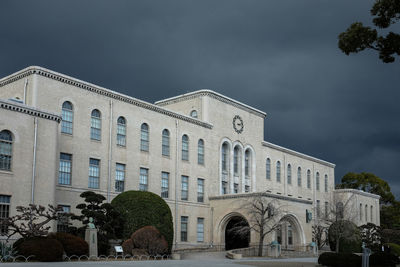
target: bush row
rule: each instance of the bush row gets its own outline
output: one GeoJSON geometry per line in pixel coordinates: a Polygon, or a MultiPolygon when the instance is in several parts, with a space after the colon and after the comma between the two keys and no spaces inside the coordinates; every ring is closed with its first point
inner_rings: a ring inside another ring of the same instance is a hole
{"type": "MultiPolygon", "coordinates": [[[[324,266],[337,267],[346,267],[361,266],[362,262],[362,257],[358,255],[350,253],[343,253],[325,252],[320,255],[318,259],[318,263],[324,266]]],[[[375,266],[378,267],[395,267],[400,261],[398,257],[393,254],[389,253],[381,252],[377,252],[372,254],[369,258],[369,262],[371,267],[375,266]]]]}

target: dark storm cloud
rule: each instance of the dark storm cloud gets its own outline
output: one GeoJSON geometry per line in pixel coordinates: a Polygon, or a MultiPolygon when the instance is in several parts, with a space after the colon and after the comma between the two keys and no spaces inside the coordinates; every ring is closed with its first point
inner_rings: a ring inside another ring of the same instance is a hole
{"type": "Polygon", "coordinates": [[[370,24],[369,10],[373,1],[358,0],[354,1],[339,0],[263,1],[250,0],[236,1],[162,1],[0,1],[0,77],[30,65],[40,65],[151,102],[201,88],[209,88],[267,112],[268,116],[265,122],[265,140],[336,163],[336,181],[349,171],[359,172],[364,171],[372,172],[389,181],[395,194],[400,198],[400,184],[397,167],[400,157],[400,140],[399,107],[400,61],[393,64],[382,64],[371,51],[348,57],[337,49],[337,35],[355,20],[370,24]]]}

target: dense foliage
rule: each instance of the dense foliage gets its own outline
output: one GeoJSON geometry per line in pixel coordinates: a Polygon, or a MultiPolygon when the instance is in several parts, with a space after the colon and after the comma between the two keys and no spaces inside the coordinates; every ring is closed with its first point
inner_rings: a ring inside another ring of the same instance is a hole
{"type": "Polygon", "coordinates": [[[332,251],[336,251],[337,240],[339,236],[339,252],[353,253],[357,253],[361,252],[361,246],[362,244],[360,231],[355,224],[349,221],[341,220],[330,225],[328,232],[328,236],[330,248],[332,251]],[[337,234],[340,233],[340,235],[337,234]]]}
{"type": "Polygon", "coordinates": [[[400,245],[398,244],[392,243],[388,243],[384,245],[388,247],[389,247],[391,252],[392,253],[397,256],[400,257],[400,245]]]}
{"type": "Polygon", "coordinates": [[[391,253],[388,253],[380,251],[381,252],[376,252],[371,255],[370,254],[369,260],[370,266],[377,266],[382,267],[380,266],[395,267],[397,263],[398,265],[400,262],[400,261],[398,257],[391,253]]]}
{"type": "Polygon", "coordinates": [[[67,256],[78,255],[76,256],[88,255],[89,248],[87,242],[81,238],[67,233],[57,232],[59,233],[52,233],[48,235],[48,238],[52,238],[58,240],[62,245],[65,252],[67,256]]]}
{"type": "Polygon", "coordinates": [[[341,267],[348,267],[361,266],[362,260],[361,256],[355,255],[357,254],[347,253],[346,253],[325,252],[320,255],[318,259],[318,263],[324,266],[341,267]]]}
{"type": "Polygon", "coordinates": [[[361,235],[361,239],[367,248],[369,248],[374,251],[378,251],[381,250],[382,242],[382,231],[380,227],[372,223],[368,223],[359,227],[361,235]]]}
{"type": "Polygon", "coordinates": [[[168,251],[171,250],[173,238],[173,225],[171,212],[169,207],[165,201],[159,196],[151,192],[137,191],[127,191],[120,194],[112,200],[112,204],[121,215],[124,221],[123,236],[126,240],[137,230],[145,226],[153,226],[160,231],[160,233],[164,236],[168,243],[168,251]]]}
{"type": "Polygon", "coordinates": [[[22,255],[26,257],[33,255],[36,256],[32,259],[39,261],[47,262],[62,261],[63,252],[64,250],[62,244],[57,240],[52,238],[42,237],[31,237],[29,238],[22,238],[18,240],[14,243],[14,246],[17,251],[17,255],[22,255]]]}
{"type": "Polygon", "coordinates": [[[151,226],[146,226],[139,229],[132,234],[131,238],[134,248],[143,249],[147,251],[149,255],[163,255],[168,253],[168,244],[165,238],[155,227],[151,226]]]}

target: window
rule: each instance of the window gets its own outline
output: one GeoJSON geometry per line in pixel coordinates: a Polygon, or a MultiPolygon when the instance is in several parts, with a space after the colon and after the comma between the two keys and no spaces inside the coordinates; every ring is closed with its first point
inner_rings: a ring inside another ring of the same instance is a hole
{"type": "Polygon", "coordinates": [[[148,189],[148,169],[144,168],[140,168],[140,179],[139,190],[142,191],[147,191],[148,189]]]}
{"type": "Polygon", "coordinates": [[[359,207],[360,212],[359,216],[361,217],[359,218],[361,222],[363,218],[362,213],[362,203],[360,203],[360,209],[359,207]]]}
{"type": "Polygon", "coordinates": [[[228,168],[228,144],[226,143],[225,142],[222,146],[221,153],[222,169],[223,172],[227,172],[228,168]]]}
{"type": "Polygon", "coordinates": [[[239,191],[239,185],[236,183],[234,183],[234,193],[238,193],[239,191]]]}
{"type": "Polygon", "coordinates": [[[373,222],[373,207],[371,204],[370,209],[370,220],[372,224],[373,222]]]}
{"type": "Polygon", "coordinates": [[[320,218],[320,200],[317,200],[317,204],[316,209],[317,209],[316,211],[317,215],[317,218],[320,218]]]}
{"type": "Polygon", "coordinates": [[[197,242],[204,242],[204,218],[197,218],[197,242]]]}
{"type": "Polygon", "coordinates": [[[324,186],[325,192],[328,192],[328,177],[329,176],[325,175],[324,180],[324,186]]]}
{"type": "Polygon", "coordinates": [[[271,178],[271,162],[269,158],[267,158],[266,163],[266,179],[270,180],[271,178]]]}
{"type": "Polygon", "coordinates": [[[276,178],[277,182],[280,182],[281,180],[281,166],[280,161],[277,161],[276,168],[276,178]]]}
{"type": "Polygon", "coordinates": [[[186,200],[187,202],[188,198],[188,176],[186,176],[182,175],[181,178],[181,200],[186,200]]]}
{"type": "Polygon", "coordinates": [[[287,227],[288,241],[288,245],[293,245],[293,234],[292,225],[289,224],[287,227]]]}
{"type": "Polygon", "coordinates": [[[320,175],[318,171],[316,174],[316,190],[318,190],[319,192],[320,188],[320,175]]]}
{"type": "Polygon", "coordinates": [[[197,202],[204,202],[204,179],[198,178],[197,180],[198,184],[197,193],[197,202]]]}
{"type": "Polygon", "coordinates": [[[69,223],[69,218],[66,214],[70,213],[70,206],[64,205],[58,205],[58,207],[60,210],[58,213],[57,228],[57,232],[66,232],[68,231],[69,223]]]}
{"type": "Polygon", "coordinates": [[[7,130],[4,130],[0,132],[0,170],[11,171],[12,155],[12,136],[11,132],[7,130]]]}
{"type": "Polygon", "coordinates": [[[126,122],[125,118],[121,116],[121,117],[118,118],[117,123],[117,145],[125,147],[126,145],[126,122]]]}
{"type": "Polygon", "coordinates": [[[73,124],[73,107],[71,103],[72,102],[66,101],[62,104],[62,114],[61,131],[62,133],[71,134],[72,134],[73,124]]]}
{"type": "Polygon", "coordinates": [[[165,172],[162,172],[161,175],[162,176],[161,183],[161,197],[164,198],[168,198],[169,196],[169,173],[165,172]]]}
{"type": "Polygon", "coordinates": [[[327,202],[325,202],[325,211],[324,215],[325,213],[325,218],[328,218],[329,216],[329,203],[327,202]]]}
{"type": "Polygon", "coordinates": [[[343,219],[344,217],[344,206],[342,202],[338,202],[336,206],[337,215],[338,219],[343,219]]]}
{"type": "Polygon", "coordinates": [[[58,183],[64,185],[71,185],[72,162],[72,155],[70,154],[64,153],[60,153],[59,172],[58,183]]]}
{"type": "Polygon", "coordinates": [[[190,114],[190,116],[194,118],[198,118],[198,114],[196,110],[192,110],[190,114]]]}
{"type": "Polygon", "coordinates": [[[199,139],[198,144],[198,164],[204,165],[202,164],[204,164],[204,143],[203,139],[199,139]]]}
{"type": "Polygon", "coordinates": [[[88,187],[91,188],[97,189],[99,188],[99,184],[100,166],[100,160],[96,159],[90,158],[89,163],[89,183],[88,187]]]}
{"type": "Polygon", "coordinates": [[[182,242],[186,242],[187,241],[188,233],[188,217],[186,216],[181,216],[181,240],[182,242]]]}
{"type": "Polygon", "coordinates": [[[149,151],[149,126],[145,123],[144,122],[141,126],[141,138],[140,147],[141,151],[149,151]]]}
{"type": "Polygon", "coordinates": [[[297,176],[297,183],[300,188],[302,184],[301,170],[301,167],[298,167],[297,176]]]}
{"type": "Polygon", "coordinates": [[[182,160],[187,161],[189,160],[189,139],[187,135],[183,135],[182,138],[182,160]]]}
{"type": "Polygon", "coordinates": [[[234,149],[234,175],[237,176],[238,176],[239,170],[239,147],[236,146],[234,149]]]}
{"type": "Polygon", "coordinates": [[[170,134],[168,130],[166,129],[164,129],[162,133],[162,155],[165,156],[170,156],[170,134]]]}
{"type": "Polygon", "coordinates": [[[99,110],[95,109],[94,109],[91,114],[91,139],[100,141],[101,139],[101,114],[99,110]]]}
{"type": "MultiPolygon", "coordinates": [[[[9,218],[10,202],[11,196],[4,195],[0,195],[0,220],[3,219],[9,218]]],[[[0,234],[6,234],[8,230],[8,227],[5,225],[1,225],[0,228],[0,234]]]]}
{"type": "Polygon", "coordinates": [[[245,191],[246,193],[250,192],[250,186],[246,185],[245,186],[245,191]]]}
{"type": "Polygon", "coordinates": [[[365,205],[365,222],[369,221],[368,220],[368,207],[369,206],[365,205]]]}
{"type": "Polygon", "coordinates": [[[250,176],[250,151],[248,150],[246,150],[245,155],[245,175],[246,177],[250,176]]]}
{"type": "Polygon", "coordinates": [[[292,165],[288,164],[287,169],[287,183],[290,184],[291,184],[291,166],[292,165]]]}
{"type": "Polygon", "coordinates": [[[311,171],[309,170],[307,170],[307,188],[310,189],[311,189],[311,171]]]}
{"type": "Polygon", "coordinates": [[[125,172],[126,168],[125,164],[122,164],[116,163],[116,167],[115,182],[115,191],[118,192],[123,192],[124,190],[125,172]]]}
{"type": "Polygon", "coordinates": [[[222,184],[222,194],[227,194],[228,193],[227,186],[227,182],[223,181],[222,184]]]}

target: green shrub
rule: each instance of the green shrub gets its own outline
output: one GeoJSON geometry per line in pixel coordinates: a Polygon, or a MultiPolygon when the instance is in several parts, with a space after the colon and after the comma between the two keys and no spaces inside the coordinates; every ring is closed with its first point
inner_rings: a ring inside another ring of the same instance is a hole
{"type": "Polygon", "coordinates": [[[339,267],[350,267],[361,266],[362,260],[361,256],[355,255],[357,254],[347,253],[343,253],[325,252],[320,255],[318,259],[318,263],[324,266],[339,267]]]}
{"type": "Polygon", "coordinates": [[[36,260],[46,262],[62,261],[63,251],[63,246],[58,240],[50,238],[44,237],[33,237],[31,238],[21,239],[14,243],[14,246],[18,252],[18,255],[22,255],[26,257],[32,255],[36,256],[32,259],[36,260]]]}
{"type": "Polygon", "coordinates": [[[65,252],[67,256],[78,255],[76,256],[88,255],[88,250],[89,250],[87,242],[81,238],[67,233],[57,232],[59,233],[52,233],[47,236],[51,238],[58,240],[62,245],[65,252]]]}
{"type": "Polygon", "coordinates": [[[354,253],[360,253],[362,244],[360,231],[357,226],[353,223],[345,220],[341,220],[333,223],[329,228],[328,233],[329,244],[332,251],[336,251],[336,233],[340,232],[339,252],[354,253]]]}
{"type": "Polygon", "coordinates": [[[336,253],[334,252],[325,252],[321,254],[318,259],[318,264],[325,266],[336,266],[338,258],[336,253]]]}
{"type": "Polygon", "coordinates": [[[400,262],[398,257],[391,253],[383,252],[377,252],[370,255],[369,260],[370,266],[377,267],[395,267],[397,263],[398,265],[400,262]]]}
{"type": "Polygon", "coordinates": [[[393,243],[386,243],[388,244],[384,244],[389,247],[390,247],[392,253],[399,257],[400,257],[400,245],[393,243]]]}
{"type": "Polygon", "coordinates": [[[151,192],[137,191],[127,191],[120,194],[112,200],[112,204],[120,213],[124,221],[124,226],[123,235],[124,239],[129,239],[132,233],[145,226],[155,226],[165,238],[168,244],[168,252],[172,251],[171,250],[173,238],[173,225],[171,212],[167,203],[159,196],[151,192]]]}

